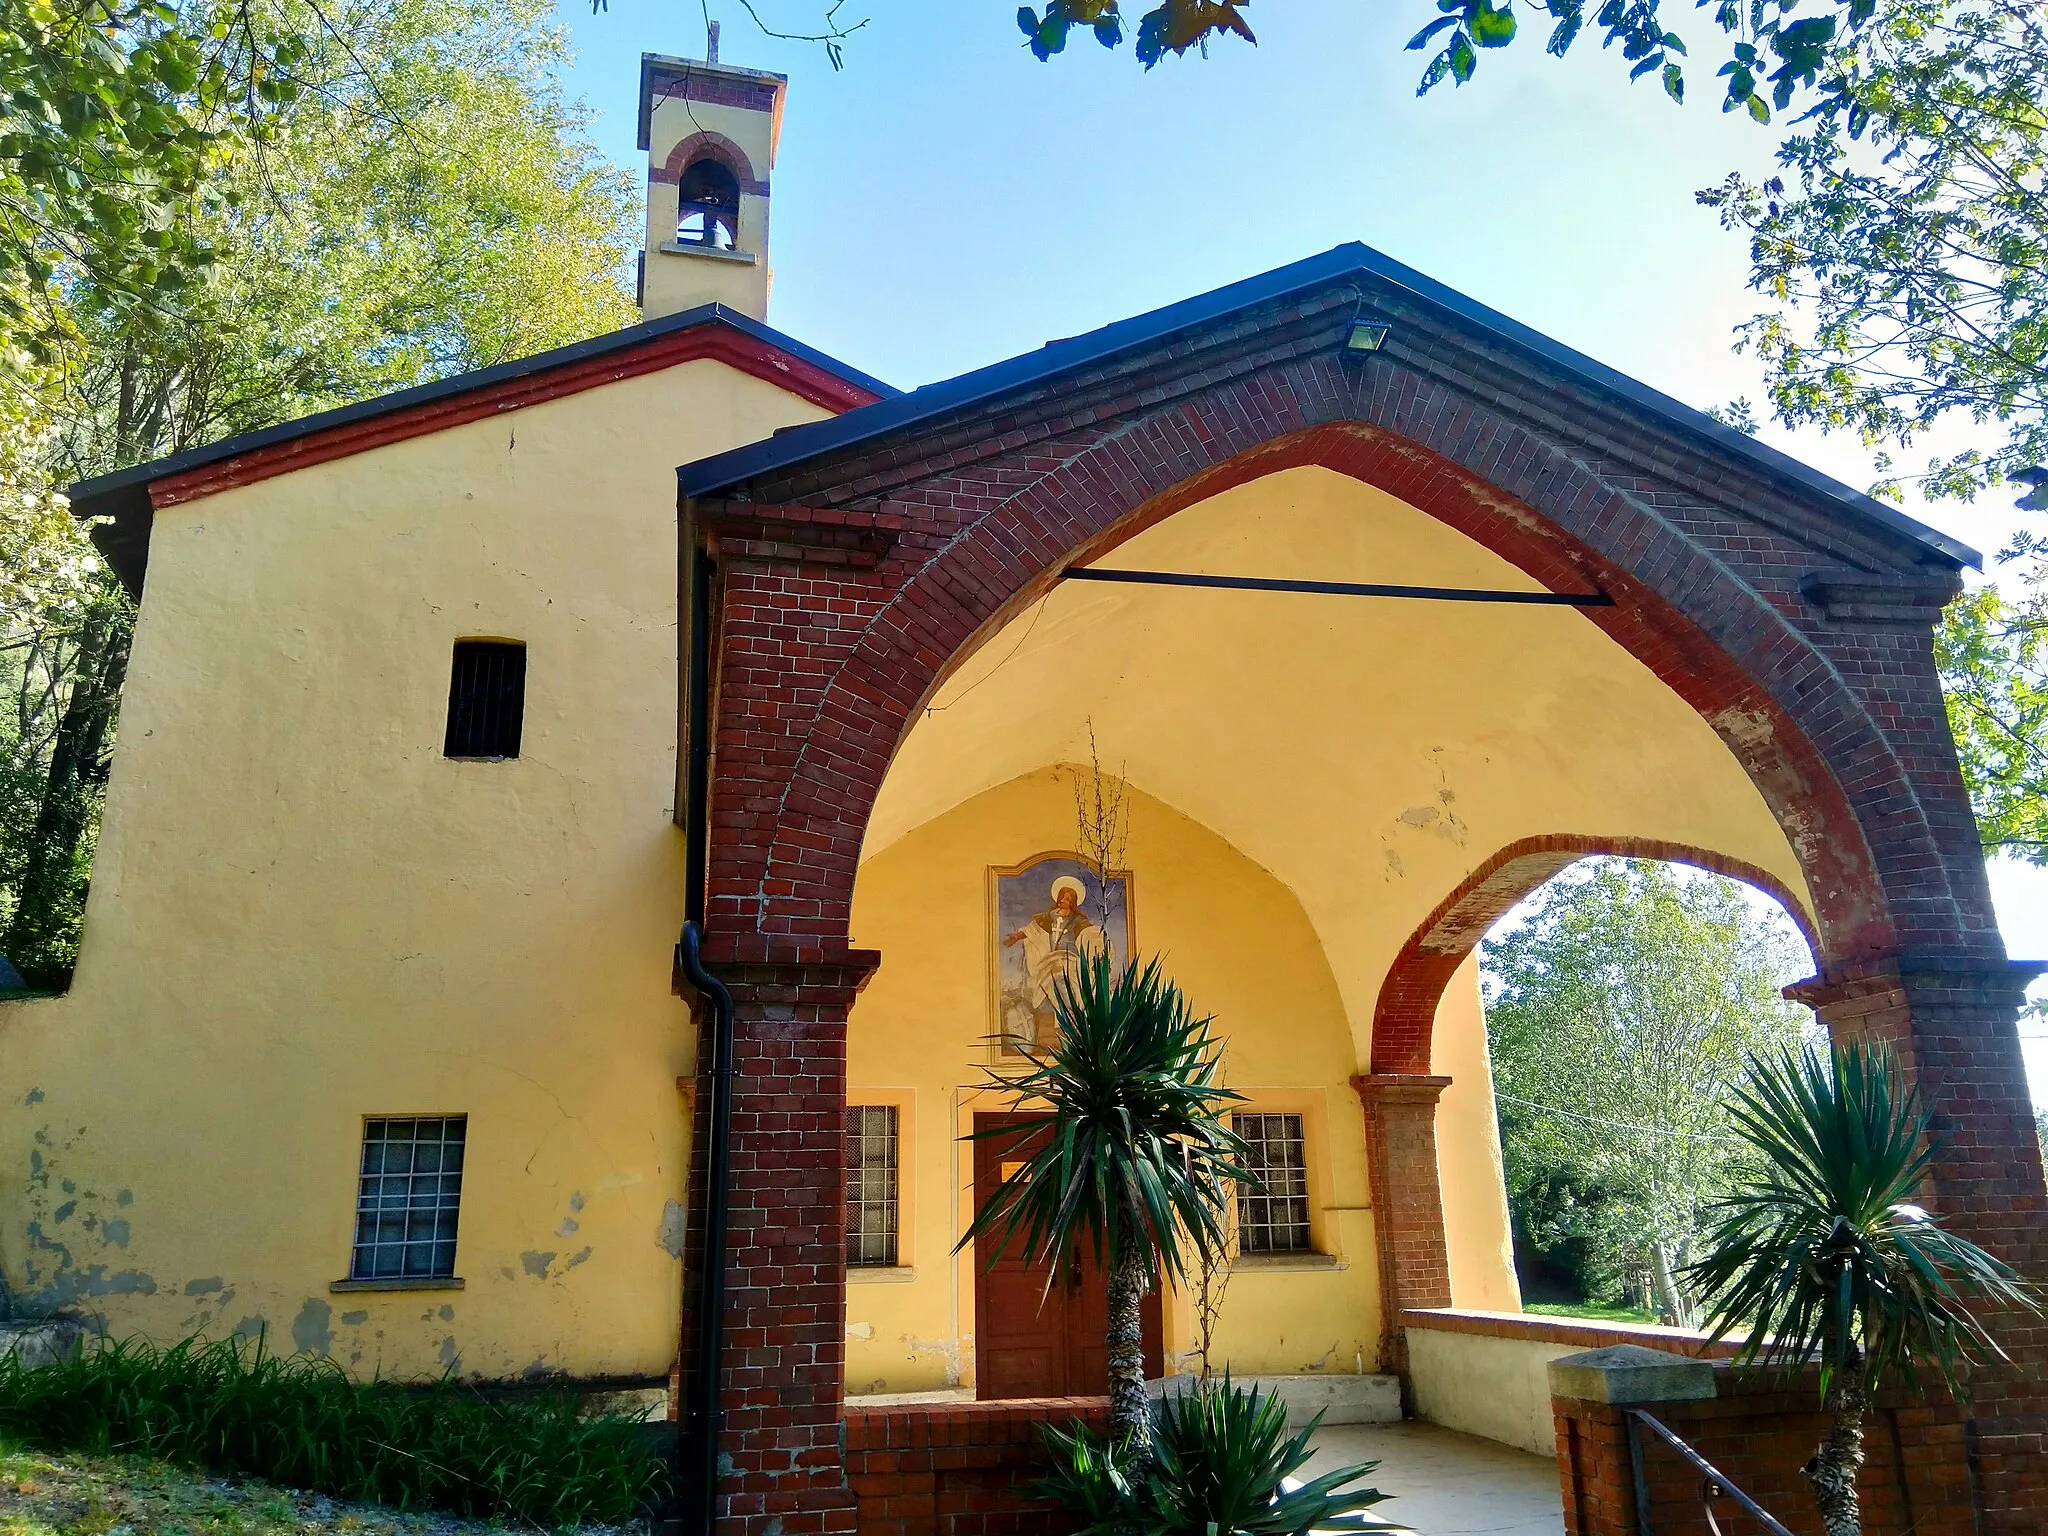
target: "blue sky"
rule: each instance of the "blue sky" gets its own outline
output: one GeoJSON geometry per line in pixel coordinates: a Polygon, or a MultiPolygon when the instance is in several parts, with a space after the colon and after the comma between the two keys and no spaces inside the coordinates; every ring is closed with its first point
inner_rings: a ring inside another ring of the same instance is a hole
{"type": "MultiPolygon", "coordinates": [[[[1358,238],[1566,343],[1696,406],[1759,394],[1754,363],[1730,353],[1730,329],[1755,308],[1743,285],[1745,248],[1691,194],[1730,172],[1767,169],[1772,140],[1744,117],[1719,114],[1704,15],[1694,22],[1694,104],[1676,109],[1650,81],[1631,87],[1619,58],[1589,34],[1564,62],[1543,55],[1536,29],[1508,50],[1485,54],[1473,84],[1414,97],[1422,56],[1403,51],[1404,40],[1436,11],[1426,0],[1263,0],[1249,9],[1261,44],[1228,43],[1150,71],[1081,37],[1049,65],[1027,53],[1006,0],[843,0],[841,23],[867,18],[835,75],[818,47],[764,37],[737,0],[711,0],[726,62],[784,72],[792,80],[773,188],[774,326],[906,388],[951,375],[1358,238]]],[[[703,53],[701,0],[612,0],[604,13],[573,0],[559,12],[579,53],[567,87],[595,110],[598,145],[638,176],[644,167],[633,140],[640,52],[703,53]]],[[[2048,958],[2048,872],[2000,867],[1993,880],[2011,952],[2048,958]]],[[[2003,496],[1987,504],[1908,509],[1989,553],[2004,542],[2017,515],[2003,496]]],[[[1765,436],[1856,486],[1873,479],[1869,454],[1852,438],[1766,431],[1765,436]]],[[[755,0],[763,21],[783,31],[813,31],[828,0],[755,0]]],[[[2048,1105],[2048,1039],[2029,1047],[2038,1101],[2048,1105]]]]}

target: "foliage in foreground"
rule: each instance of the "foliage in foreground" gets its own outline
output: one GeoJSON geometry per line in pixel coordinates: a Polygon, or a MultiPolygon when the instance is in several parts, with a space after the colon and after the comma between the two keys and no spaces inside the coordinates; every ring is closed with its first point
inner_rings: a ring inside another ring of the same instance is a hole
{"type": "Polygon", "coordinates": [[[1993,1307],[2040,1311],[2036,1290],[1996,1257],[1944,1228],[1912,1200],[1939,1150],[1915,1088],[1902,1091],[1888,1053],[1853,1042],[1849,1047],[1787,1052],[1760,1063],[1734,1097],[1736,1131],[1759,1156],[1754,1172],[1718,1204],[1707,1256],[1692,1270],[1708,1303],[1715,1338],[1746,1328],[1739,1364],[1792,1370],[1817,1360],[1824,1403],[1833,1420],[1828,1438],[1805,1471],[1830,1536],[1859,1530],[1855,1477],[1862,1460],[1862,1422],[1872,1394],[1894,1374],[1914,1388],[1927,1370],[1956,1391],[1967,1366],[2005,1358],[1981,1317],[1993,1307]]]}
{"type": "Polygon", "coordinates": [[[1219,1380],[1203,1381],[1167,1395],[1157,1407],[1150,1465],[1134,1460],[1125,1447],[1078,1424],[1068,1432],[1047,1425],[1043,1431],[1055,1470],[1030,1490],[1079,1517],[1079,1536],[1203,1536],[1216,1531],[1242,1536],[1302,1536],[1311,1531],[1392,1529],[1362,1518],[1362,1512],[1390,1497],[1360,1483],[1376,1469],[1377,1462],[1343,1467],[1282,1492],[1281,1484],[1305,1466],[1317,1420],[1289,1435],[1284,1403],[1276,1396],[1233,1386],[1227,1374],[1219,1380]]]}
{"type": "Polygon", "coordinates": [[[571,1395],[495,1402],[446,1381],[414,1391],[390,1383],[355,1384],[333,1361],[301,1356],[280,1360],[257,1342],[189,1340],[164,1350],[139,1342],[99,1343],[68,1362],[27,1370],[12,1356],[0,1358],[0,1438],[44,1449],[106,1454],[116,1450],[404,1509],[436,1508],[471,1517],[501,1516],[546,1527],[632,1519],[662,1486],[666,1474],[633,1421],[618,1415],[583,1416],[571,1395]]]}

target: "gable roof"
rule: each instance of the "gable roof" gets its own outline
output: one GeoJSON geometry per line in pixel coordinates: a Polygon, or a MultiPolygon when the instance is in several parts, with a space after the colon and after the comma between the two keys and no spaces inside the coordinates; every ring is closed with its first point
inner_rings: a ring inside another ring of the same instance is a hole
{"type": "Polygon", "coordinates": [[[74,516],[114,519],[94,531],[94,540],[132,594],[141,591],[153,511],[228,488],[699,358],[719,360],[830,410],[845,411],[898,394],[893,387],[723,305],[709,304],[559,348],[319,413],[78,482],[68,491],[74,516]]]}
{"type": "Polygon", "coordinates": [[[1361,277],[1439,312],[1455,323],[1515,349],[1636,411],[1825,504],[1832,512],[1918,544],[1944,564],[1981,568],[1980,552],[1942,532],[1464,295],[1361,243],[1352,242],[1255,277],[933,384],[684,465],[678,471],[682,492],[691,497],[718,496],[758,477],[787,472],[796,466],[1103,362],[1124,351],[1157,344],[1172,335],[1293,294],[1361,277]]]}

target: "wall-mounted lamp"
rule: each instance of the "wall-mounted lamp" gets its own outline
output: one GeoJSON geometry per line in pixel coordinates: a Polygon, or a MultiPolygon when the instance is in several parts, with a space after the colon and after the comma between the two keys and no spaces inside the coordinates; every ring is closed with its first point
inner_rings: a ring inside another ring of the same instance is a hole
{"type": "Polygon", "coordinates": [[[1361,315],[1353,319],[1346,337],[1345,351],[1352,354],[1369,354],[1379,351],[1386,340],[1391,328],[1387,321],[1368,315],[1361,315]]]}

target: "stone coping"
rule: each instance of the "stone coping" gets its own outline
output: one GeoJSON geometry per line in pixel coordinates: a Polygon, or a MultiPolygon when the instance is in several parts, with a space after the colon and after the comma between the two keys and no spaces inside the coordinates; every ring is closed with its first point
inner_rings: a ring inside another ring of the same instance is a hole
{"type": "Polygon", "coordinates": [[[848,1408],[844,1417],[846,1450],[896,1450],[1012,1444],[1038,1445],[1037,1425],[1052,1423],[1063,1427],[1078,1419],[1099,1432],[1108,1426],[1108,1398],[1098,1396],[902,1404],[871,1408],[848,1408]]]}
{"type": "Polygon", "coordinates": [[[1733,1359],[1740,1347],[1735,1339],[1710,1344],[1706,1336],[1696,1331],[1655,1325],[1454,1308],[1405,1309],[1400,1316],[1405,1328],[1478,1335],[1561,1345],[1583,1351],[1628,1343],[1709,1360],[1733,1359]]]}

